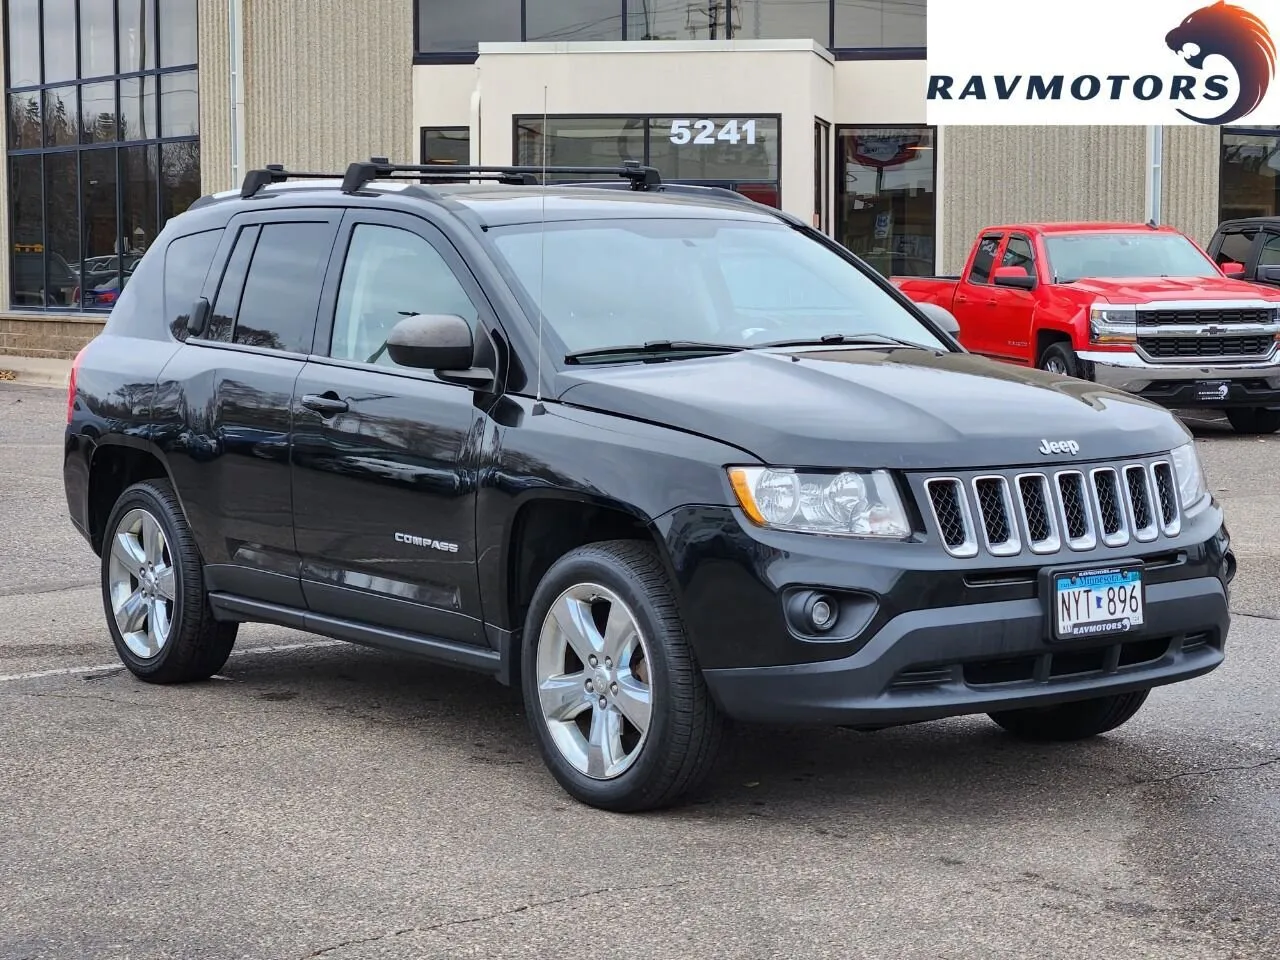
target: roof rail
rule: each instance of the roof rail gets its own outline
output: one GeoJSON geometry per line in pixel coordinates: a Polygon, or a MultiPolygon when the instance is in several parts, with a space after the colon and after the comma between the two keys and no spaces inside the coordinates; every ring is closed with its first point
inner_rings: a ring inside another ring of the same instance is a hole
{"type": "Polygon", "coordinates": [[[342,189],[344,193],[355,193],[376,179],[401,179],[416,180],[422,183],[463,182],[475,180],[495,180],[502,183],[522,185],[539,185],[541,175],[615,175],[628,181],[630,189],[645,190],[662,185],[661,177],[656,168],[643,166],[635,161],[625,161],[621,167],[527,166],[476,166],[441,163],[420,165],[391,164],[387,158],[375,157],[366,162],[354,162],[348,168],[343,180],[342,189]]]}
{"type": "MultiPolygon", "coordinates": [[[[652,188],[657,192],[696,196],[711,196],[737,203],[758,206],[764,206],[748,196],[730,188],[710,185],[681,183],[661,182],[652,188]]],[[[625,188],[626,184],[620,184],[610,181],[597,181],[581,180],[568,183],[607,189],[625,188]]]]}
{"type": "Polygon", "coordinates": [[[252,198],[263,188],[271,184],[284,182],[291,179],[339,179],[341,174],[292,171],[286,170],[282,164],[267,164],[264,168],[251,170],[247,172],[242,183],[241,194],[242,199],[252,198]]]}

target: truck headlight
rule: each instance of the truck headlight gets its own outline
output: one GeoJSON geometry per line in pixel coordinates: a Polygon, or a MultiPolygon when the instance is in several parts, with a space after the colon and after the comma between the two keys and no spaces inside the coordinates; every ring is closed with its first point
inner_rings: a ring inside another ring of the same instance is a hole
{"type": "Polygon", "coordinates": [[[768,528],[818,534],[903,539],[912,533],[896,484],[886,470],[862,471],[818,472],[776,467],[730,467],[727,472],[738,503],[755,524],[768,528]]]}
{"type": "Polygon", "coordinates": [[[1207,483],[1198,454],[1192,441],[1171,450],[1170,458],[1173,464],[1179,492],[1179,500],[1184,512],[1188,514],[1195,512],[1194,508],[1207,501],[1208,494],[1207,483]]]}
{"type": "Polygon", "coordinates": [[[1137,335],[1136,310],[1132,307],[1119,307],[1108,305],[1095,305],[1090,310],[1090,340],[1095,343],[1136,343],[1137,335]]]}

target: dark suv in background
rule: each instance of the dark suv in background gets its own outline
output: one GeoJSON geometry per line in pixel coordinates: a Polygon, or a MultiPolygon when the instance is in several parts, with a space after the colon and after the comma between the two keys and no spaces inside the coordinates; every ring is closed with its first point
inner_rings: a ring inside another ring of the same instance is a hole
{"type": "Polygon", "coordinates": [[[844,248],[795,218],[721,190],[663,185],[654,170],[400,167],[375,159],[332,179],[254,170],[241,190],[204,198],[169,223],[138,266],[101,335],[77,357],[68,398],[65,483],[71,518],[100,556],[106,622],[120,658],[137,677],[160,684],[205,679],[223,667],[242,621],[271,622],[477,670],[521,687],[535,739],[552,774],[573,797],[608,809],[639,810],[673,802],[709,769],[726,719],[871,728],[983,712],[1018,737],[1069,740],[1101,734],[1133,717],[1153,687],[1202,675],[1223,662],[1234,557],[1188,432],[1167,410],[1088,382],[984,360],[960,349],[946,311],[916,306],[844,248]],[[539,186],[539,174],[608,178],[599,183],[539,186]]]}

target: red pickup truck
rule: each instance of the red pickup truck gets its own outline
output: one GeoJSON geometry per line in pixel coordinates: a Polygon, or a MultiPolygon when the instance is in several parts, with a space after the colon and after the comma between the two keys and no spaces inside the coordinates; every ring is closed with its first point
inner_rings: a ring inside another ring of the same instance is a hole
{"type": "Polygon", "coordinates": [[[1244,272],[1238,264],[1217,264],[1197,244],[1173,228],[1138,224],[1088,223],[1019,224],[989,227],[978,235],[960,277],[891,277],[892,282],[915,302],[935,304],[951,312],[959,323],[961,343],[973,353],[1116,387],[1172,409],[1222,408],[1237,433],[1271,433],[1280,428],[1280,289],[1271,290],[1228,276],[1244,272]]]}

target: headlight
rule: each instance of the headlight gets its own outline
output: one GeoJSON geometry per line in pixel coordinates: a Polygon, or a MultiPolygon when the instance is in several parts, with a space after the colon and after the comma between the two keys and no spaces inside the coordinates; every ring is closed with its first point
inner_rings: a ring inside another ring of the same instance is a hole
{"type": "Polygon", "coordinates": [[[1208,496],[1207,484],[1194,442],[1189,442],[1172,450],[1170,457],[1173,463],[1179,491],[1179,499],[1184,512],[1188,512],[1208,496]]]}
{"type": "Polygon", "coordinates": [[[1136,343],[1136,310],[1132,307],[1118,307],[1107,305],[1094,305],[1090,311],[1090,340],[1095,343],[1136,343]]]}
{"type": "Polygon", "coordinates": [[[887,471],[846,471],[835,473],[800,472],[789,468],[757,467],[731,467],[728,472],[731,484],[741,507],[755,524],[771,528],[812,533],[863,537],[906,538],[912,533],[896,486],[887,471]]]}

